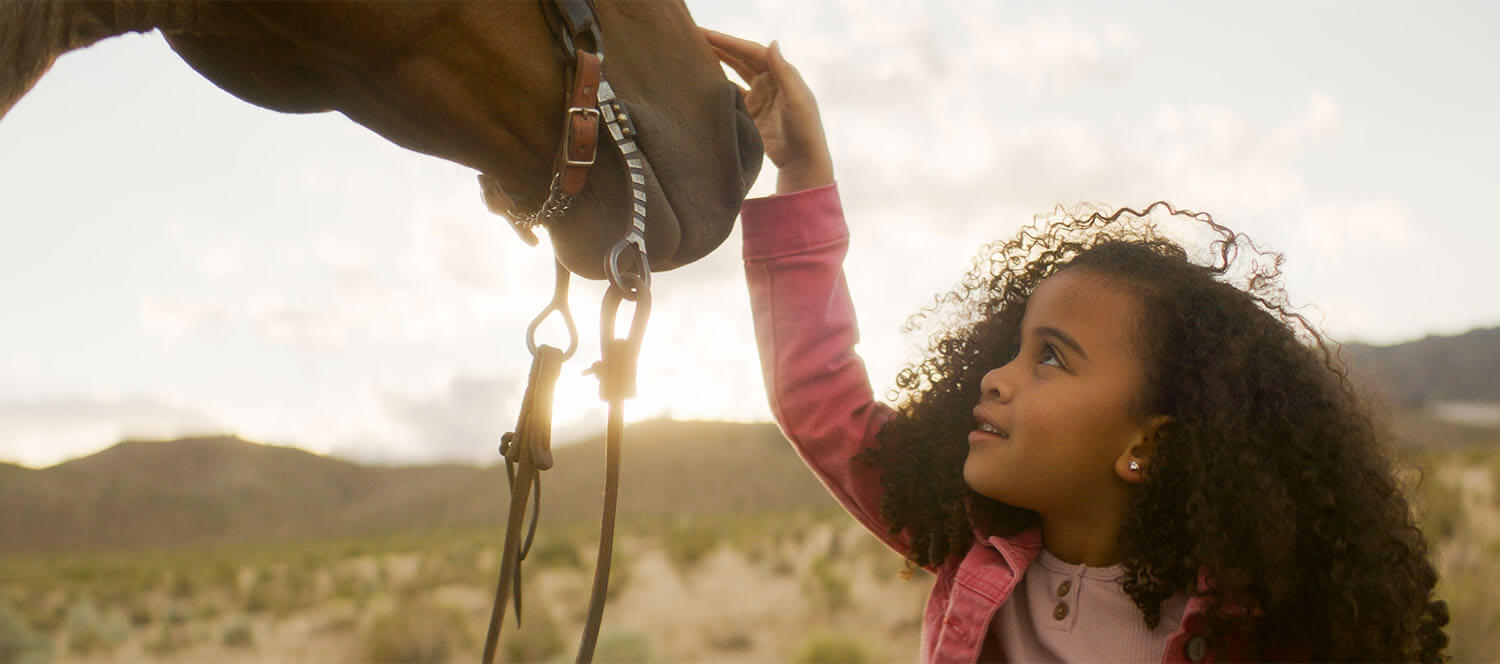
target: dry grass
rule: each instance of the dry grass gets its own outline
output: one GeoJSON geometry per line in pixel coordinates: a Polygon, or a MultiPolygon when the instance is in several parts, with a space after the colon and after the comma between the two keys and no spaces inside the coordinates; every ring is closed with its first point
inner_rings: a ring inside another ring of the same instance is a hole
{"type": "MultiPolygon", "coordinates": [[[[6,558],[0,567],[0,661],[465,661],[479,658],[498,566],[498,539],[490,533],[451,533],[408,539],[309,543],[250,548],[6,558]]],[[[841,514],[832,513],[641,519],[621,523],[604,628],[596,652],[600,662],[712,661],[786,661],[827,652],[838,661],[868,661],[872,652],[907,660],[916,653],[917,625],[908,618],[919,613],[926,584],[898,580],[900,561],[841,514]],[[869,625],[883,626],[877,639],[864,638],[859,660],[828,635],[861,633],[869,625]]],[[[557,524],[542,536],[524,568],[524,626],[516,631],[513,615],[503,629],[500,654],[507,661],[563,661],[571,659],[587,602],[594,552],[593,524],[557,524]]]]}
{"type": "MultiPolygon", "coordinates": [[[[498,568],[498,537],[491,531],[173,551],[0,558],[0,661],[319,661],[471,661],[479,657],[498,568]]],[[[916,658],[926,579],[900,581],[901,560],[837,511],[638,518],[621,522],[610,598],[597,654],[601,662],[909,661],[916,658]]],[[[1500,661],[1500,597],[1491,581],[1500,576],[1500,447],[1424,448],[1408,459],[1423,469],[1412,490],[1442,576],[1439,593],[1450,604],[1452,653],[1458,661],[1500,661]]],[[[597,534],[593,523],[544,522],[524,571],[525,627],[507,621],[500,653],[509,661],[565,661],[571,658],[586,605],[597,534]]]]}
{"type": "Polygon", "coordinates": [[[1450,638],[1450,653],[1456,661],[1500,661],[1500,593],[1495,590],[1493,580],[1500,576],[1500,471],[1500,448],[1485,446],[1420,452],[1408,459],[1421,472],[1412,494],[1440,576],[1438,595],[1448,603],[1451,619],[1448,631],[1450,638]]]}

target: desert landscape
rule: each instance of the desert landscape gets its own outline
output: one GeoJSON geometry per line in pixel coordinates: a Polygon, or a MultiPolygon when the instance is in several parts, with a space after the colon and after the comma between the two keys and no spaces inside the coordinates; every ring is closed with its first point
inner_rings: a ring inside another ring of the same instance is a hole
{"type": "MultiPolygon", "coordinates": [[[[506,491],[503,467],[369,467],[286,448],[222,438],[127,443],[43,470],[0,463],[0,662],[440,662],[478,660],[497,576],[506,491]]],[[[903,561],[844,515],[805,469],[773,424],[654,421],[629,429],[614,568],[597,658],[600,662],[881,662],[915,660],[928,576],[902,579],[903,561]]],[[[1500,575],[1500,419],[1486,353],[1441,339],[1448,347],[1346,348],[1362,383],[1384,383],[1393,448],[1442,577],[1439,594],[1450,606],[1451,653],[1457,661],[1500,661],[1500,597],[1491,581],[1500,575]],[[1403,393],[1390,368],[1428,365],[1422,389],[1403,393]],[[1467,366],[1441,371],[1446,357],[1467,366]]],[[[499,655],[507,662],[571,661],[586,605],[596,546],[603,445],[593,440],[557,449],[557,467],[543,475],[542,522],[523,570],[524,622],[508,615],[499,655]]]]}

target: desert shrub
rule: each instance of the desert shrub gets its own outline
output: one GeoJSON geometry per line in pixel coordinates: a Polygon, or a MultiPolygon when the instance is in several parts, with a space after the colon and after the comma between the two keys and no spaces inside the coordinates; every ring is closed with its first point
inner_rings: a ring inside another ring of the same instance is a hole
{"type": "Polygon", "coordinates": [[[67,619],[69,602],[56,599],[39,598],[33,603],[23,605],[30,609],[24,613],[28,622],[39,632],[45,634],[54,633],[61,629],[67,619]]]}
{"type": "Polygon", "coordinates": [[[782,577],[793,576],[796,572],[796,566],[788,554],[783,551],[779,551],[775,556],[770,566],[770,571],[773,576],[782,577]]]}
{"type": "Polygon", "coordinates": [[[315,577],[315,568],[311,569],[307,567],[308,561],[318,559],[311,557],[304,557],[304,566],[293,566],[288,568],[280,582],[279,604],[273,606],[276,613],[281,616],[316,605],[318,600],[317,585],[315,577]]]}
{"type": "Polygon", "coordinates": [[[1488,462],[1490,484],[1491,490],[1490,494],[1492,507],[1500,507],[1500,454],[1494,454],[1488,462]]]}
{"type": "Polygon", "coordinates": [[[1462,489],[1442,481],[1434,471],[1426,471],[1415,491],[1418,517],[1425,536],[1433,544],[1453,538],[1462,527],[1465,516],[1462,489]]]}
{"type": "Polygon", "coordinates": [[[544,536],[538,533],[538,539],[529,553],[526,562],[542,568],[569,567],[567,568],[583,569],[585,564],[583,557],[580,553],[578,543],[568,536],[544,536]]]}
{"type": "Polygon", "coordinates": [[[36,632],[8,602],[0,600],[0,663],[16,663],[47,662],[51,657],[51,645],[48,639],[36,632]]]}
{"type": "Polygon", "coordinates": [[[844,553],[844,540],[843,533],[837,529],[831,530],[829,539],[824,554],[826,558],[838,558],[844,553]]]}
{"type": "Polygon", "coordinates": [[[762,541],[755,541],[749,543],[741,549],[741,551],[747,562],[753,566],[760,566],[766,562],[770,553],[770,545],[762,541]]]}
{"type": "Polygon", "coordinates": [[[181,571],[176,571],[171,576],[172,580],[170,584],[169,592],[172,597],[180,599],[190,598],[196,595],[199,591],[198,583],[191,574],[181,571]]]}
{"type": "Polygon", "coordinates": [[[357,616],[352,613],[341,613],[328,619],[316,628],[314,633],[321,634],[336,633],[352,630],[358,623],[357,616]]]}
{"type": "Polygon", "coordinates": [[[171,654],[187,644],[187,640],[183,638],[169,625],[162,624],[155,637],[142,644],[146,652],[159,657],[171,654]]]}
{"type": "Polygon", "coordinates": [[[466,541],[449,544],[442,554],[444,565],[454,572],[456,582],[471,578],[479,566],[479,558],[482,546],[479,542],[466,541]]]}
{"type": "Polygon", "coordinates": [[[131,626],[136,628],[143,627],[150,624],[154,620],[154,616],[149,606],[138,598],[136,601],[132,602],[127,612],[129,622],[131,626]]]}
{"type": "Polygon", "coordinates": [[[275,590],[271,574],[266,569],[259,569],[254,574],[243,594],[242,607],[245,611],[253,613],[265,611],[272,607],[275,602],[275,590]]]}
{"type": "Polygon", "coordinates": [[[1451,639],[1449,654],[1455,661],[1477,662],[1484,661],[1500,661],[1500,608],[1493,600],[1492,581],[1500,572],[1500,560],[1491,554],[1465,564],[1446,565],[1438,587],[1439,596],[1448,602],[1452,622],[1446,627],[1451,639]]]}
{"type": "Polygon", "coordinates": [[[70,610],[66,623],[68,635],[68,647],[70,651],[80,654],[87,654],[110,651],[129,635],[129,625],[124,616],[115,611],[105,612],[100,610],[91,599],[85,597],[74,604],[70,610]]]}
{"type": "Polygon", "coordinates": [[[241,606],[245,611],[253,613],[269,611],[278,616],[285,616],[295,611],[313,606],[318,601],[316,580],[313,572],[302,567],[284,567],[275,572],[265,569],[259,570],[243,593],[241,606]]]}
{"type": "Polygon", "coordinates": [[[223,645],[230,648],[252,648],[255,642],[253,628],[249,620],[244,617],[239,617],[229,623],[222,634],[221,640],[223,645]]]}
{"type": "MultiPolygon", "coordinates": [[[[606,592],[606,601],[614,600],[621,596],[634,580],[634,559],[617,545],[612,554],[608,586],[606,592]]],[[[581,598],[578,616],[581,621],[587,612],[587,594],[581,598]]],[[[588,579],[591,585],[593,570],[590,566],[588,579]]]]}
{"type": "Polygon", "coordinates": [[[358,569],[346,565],[337,567],[333,571],[333,577],[332,594],[334,598],[355,600],[361,602],[365,601],[379,589],[374,581],[365,577],[358,569]]]}
{"type": "Polygon", "coordinates": [[[834,558],[823,556],[815,560],[804,577],[802,587],[804,595],[812,605],[820,610],[832,613],[840,612],[852,605],[852,585],[848,575],[840,570],[834,558]]]}
{"type": "Polygon", "coordinates": [[[819,632],[808,637],[798,648],[792,660],[798,664],[863,664],[872,660],[871,654],[860,639],[852,636],[823,632],[819,632]]]}
{"type": "Polygon", "coordinates": [[[192,617],[197,620],[202,621],[211,621],[220,616],[222,612],[222,608],[219,603],[210,599],[204,599],[196,603],[195,607],[192,612],[192,617]]]}
{"type": "Polygon", "coordinates": [[[670,525],[662,538],[662,545],[666,554],[680,574],[688,571],[720,545],[720,537],[717,529],[708,524],[691,521],[680,521],[670,525]]]}
{"type": "Polygon", "coordinates": [[[628,631],[606,631],[600,634],[594,655],[597,661],[613,664],[646,664],[652,660],[652,650],[650,642],[646,635],[628,631]]]}
{"type": "Polygon", "coordinates": [[[166,617],[166,622],[172,625],[179,625],[187,623],[190,618],[190,613],[186,604],[180,601],[172,601],[168,607],[166,617]]]}
{"type": "Polygon", "coordinates": [[[751,650],[754,646],[754,639],[750,631],[745,625],[737,623],[731,627],[718,630],[711,630],[707,637],[707,644],[715,650],[730,652],[739,652],[751,650]]]}
{"type": "MultiPolygon", "coordinates": [[[[501,652],[506,662],[537,662],[547,660],[561,653],[564,647],[563,637],[546,606],[542,606],[535,600],[527,600],[524,605],[523,622],[518,630],[515,625],[513,609],[505,618],[507,621],[502,631],[501,652]]],[[[599,661],[610,661],[601,657],[599,661]]]]}
{"type": "Polygon", "coordinates": [[[399,603],[390,611],[373,619],[365,638],[366,660],[371,662],[436,663],[449,661],[456,651],[468,647],[472,641],[467,616],[460,610],[433,602],[429,599],[419,599],[406,603],[399,603]]]}

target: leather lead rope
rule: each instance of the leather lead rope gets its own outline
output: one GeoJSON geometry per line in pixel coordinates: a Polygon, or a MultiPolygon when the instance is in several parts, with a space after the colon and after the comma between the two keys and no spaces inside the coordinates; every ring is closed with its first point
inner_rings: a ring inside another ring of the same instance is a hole
{"type": "Polygon", "coordinates": [[[515,431],[503,435],[500,452],[506,459],[507,476],[511,492],[500,574],[483,656],[484,664],[493,662],[508,600],[513,598],[518,629],[521,623],[522,591],[520,566],[530,549],[539,517],[540,491],[540,472],[553,466],[550,439],[555,387],[563,364],[576,350],[578,343],[577,332],[567,305],[567,296],[570,273],[558,262],[553,300],[531,323],[527,331],[527,346],[534,356],[515,431]],[[541,322],[554,312],[559,313],[565,322],[570,341],[566,350],[535,342],[535,333],[541,322]],[[524,541],[520,537],[529,495],[533,499],[531,520],[524,541]]]}
{"type": "Polygon", "coordinates": [[[606,432],[606,473],[599,548],[589,607],[576,659],[577,664],[586,664],[592,660],[601,624],[611,565],[624,425],[624,400],[635,397],[638,357],[651,307],[650,272],[644,237],[646,212],[645,172],[646,160],[633,139],[637,131],[622,100],[617,99],[607,81],[601,80],[599,88],[599,106],[609,131],[627,165],[632,198],[632,223],[607,255],[606,266],[610,284],[601,306],[601,360],[591,370],[600,379],[600,398],[608,404],[606,432]],[[632,300],[635,306],[626,338],[615,338],[615,325],[622,300],[632,300]]]}
{"type": "Polygon", "coordinates": [[[649,286],[635,273],[625,273],[627,288],[623,289],[612,285],[606,293],[601,307],[601,360],[592,369],[600,381],[600,398],[608,403],[606,434],[606,472],[599,547],[589,607],[576,659],[577,664],[590,663],[596,645],[606,598],[612,558],[624,424],[624,400],[636,397],[636,378],[639,353],[651,306],[649,286]],[[614,328],[620,304],[632,291],[635,296],[632,318],[627,338],[614,338],[614,328]]]}
{"type": "MultiPolygon", "coordinates": [[[[624,424],[623,402],[635,396],[638,358],[651,306],[650,267],[645,244],[647,200],[645,185],[650,164],[635,142],[637,131],[625,102],[617,97],[602,72],[602,45],[592,8],[587,0],[553,0],[562,26],[555,26],[575,66],[562,142],[547,197],[534,213],[521,213],[516,201],[492,177],[480,175],[485,201],[491,210],[506,215],[523,239],[533,246],[538,242],[530,227],[560,218],[583,186],[587,170],[594,164],[600,118],[625,163],[632,197],[631,222],[620,240],[608,251],[605,268],[610,284],[601,307],[601,359],[589,370],[600,379],[600,396],[608,405],[606,432],[606,471],[599,550],[587,614],[576,659],[579,664],[591,662],[601,626],[612,558],[624,424]],[[627,337],[616,339],[614,329],[620,306],[627,299],[635,304],[627,337]]],[[[513,598],[519,628],[522,602],[520,566],[530,548],[540,507],[540,471],[551,467],[550,432],[554,388],[563,362],[577,350],[577,333],[567,306],[568,271],[559,262],[553,299],[528,327],[527,340],[533,363],[515,432],[503,436],[501,452],[506,458],[511,497],[501,569],[483,657],[484,664],[493,664],[507,602],[513,598]],[[554,311],[562,316],[570,337],[567,350],[534,343],[537,326],[554,311]],[[521,534],[528,496],[534,496],[531,522],[523,544],[521,534]]]]}

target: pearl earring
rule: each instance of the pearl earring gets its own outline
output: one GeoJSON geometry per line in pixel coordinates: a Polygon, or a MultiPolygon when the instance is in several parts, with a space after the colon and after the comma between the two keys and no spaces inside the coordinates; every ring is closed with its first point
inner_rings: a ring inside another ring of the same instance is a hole
{"type": "Polygon", "coordinates": [[[1138,472],[1142,469],[1139,461],[1131,460],[1128,465],[1129,469],[1134,472],[1138,472]]]}

